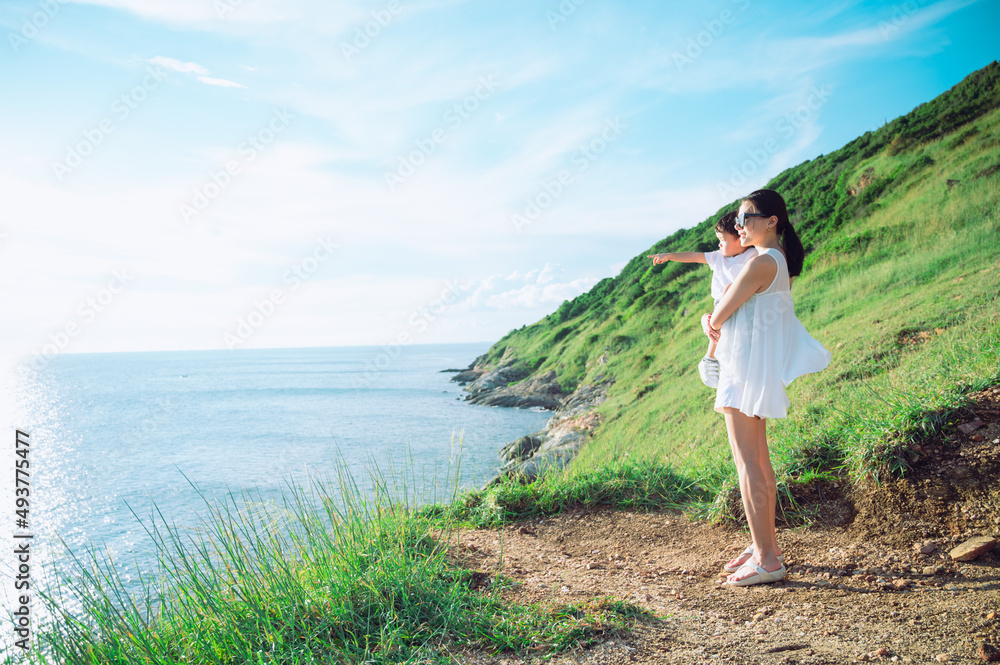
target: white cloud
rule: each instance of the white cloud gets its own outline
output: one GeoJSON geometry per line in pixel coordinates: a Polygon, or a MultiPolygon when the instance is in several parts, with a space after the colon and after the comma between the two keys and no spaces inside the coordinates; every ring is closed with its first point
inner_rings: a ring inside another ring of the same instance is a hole
{"type": "Polygon", "coordinates": [[[486,302],[486,306],[497,309],[524,308],[535,308],[547,305],[559,304],[568,299],[574,298],[590,289],[599,280],[592,278],[580,278],[567,283],[558,283],[542,285],[538,284],[530,284],[489,297],[486,302]]]}
{"type": "Polygon", "coordinates": [[[550,308],[589,290],[599,280],[591,277],[582,277],[563,282],[556,281],[556,275],[565,271],[557,264],[547,263],[543,268],[537,268],[524,273],[516,270],[507,276],[493,275],[468,285],[465,290],[473,292],[456,306],[463,310],[486,308],[496,310],[550,308]],[[510,289],[512,283],[522,284],[510,289]]]}
{"type": "Polygon", "coordinates": [[[244,85],[224,79],[205,76],[198,76],[197,80],[207,85],[226,87],[247,88],[244,85]]]}
{"type": "Polygon", "coordinates": [[[162,56],[155,56],[147,61],[150,63],[178,73],[195,75],[196,80],[204,84],[213,86],[226,87],[245,88],[246,86],[226,79],[211,77],[207,75],[211,72],[205,67],[195,62],[186,62],[173,58],[162,56]]]}
{"type": "Polygon", "coordinates": [[[201,65],[193,62],[183,62],[173,58],[162,56],[157,56],[148,60],[152,64],[158,65],[175,72],[202,75],[207,75],[210,71],[201,65]]]}
{"type": "Polygon", "coordinates": [[[554,274],[558,266],[548,263],[545,266],[541,271],[537,279],[537,284],[545,284],[554,280],[554,274]]]}

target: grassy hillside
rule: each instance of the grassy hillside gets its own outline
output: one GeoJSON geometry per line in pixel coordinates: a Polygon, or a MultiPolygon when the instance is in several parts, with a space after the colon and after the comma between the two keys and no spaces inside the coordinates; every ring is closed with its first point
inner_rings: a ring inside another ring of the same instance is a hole
{"type": "MultiPolygon", "coordinates": [[[[833,352],[833,362],[824,372],[799,379],[788,389],[793,408],[788,419],[773,422],[769,432],[778,473],[786,483],[847,470],[853,477],[906,472],[907,444],[946,425],[948,416],[972,387],[1000,381],[1000,329],[997,296],[1000,284],[1000,63],[996,61],[934,100],[835,151],[786,170],[766,185],[783,194],[807,252],[804,270],[793,290],[797,314],[809,331],[833,352]]],[[[648,253],[715,249],[713,226],[719,214],[738,205],[735,201],[693,228],[681,230],[635,256],[617,277],[606,279],[537,323],[511,332],[489,349],[488,359],[496,362],[510,346],[519,360],[537,373],[555,369],[566,391],[592,380],[598,372],[617,380],[600,409],[604,422],[567,472],[567,478],[603,476],[629,459],[640,468],[652,464],[678,475],[678,487],[700,487],[704,501],[727,491],[734,480],[722,418],[711,409],[714,393],[701,384],[695,367],[706,346],[698,316],[712,308],[706,267],[673,263],[651,267],[648,253]]]]}

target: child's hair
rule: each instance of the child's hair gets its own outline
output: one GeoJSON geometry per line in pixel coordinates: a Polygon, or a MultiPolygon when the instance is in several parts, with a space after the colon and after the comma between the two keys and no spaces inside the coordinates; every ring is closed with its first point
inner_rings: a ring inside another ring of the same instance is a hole
{"type": "Polygon", "coordinates": [[[771,189],[756,190],[742,200],[752,202],[759,213],[778,218],[777,230],[781,243],[786,255],[789,275],[793,277],[797,276],[801,273],[805,252],[800,240],[789,219],[785,202],[781,195],[771,189]]]}
{"type": "Polygon", "coordinates": [[[715,231],[720,234],[727,234],[734,237],[739,236],[735,226],[736,216],[737,216],[736,212],[729,212],[720,217],[715,226],[715,231]]]}

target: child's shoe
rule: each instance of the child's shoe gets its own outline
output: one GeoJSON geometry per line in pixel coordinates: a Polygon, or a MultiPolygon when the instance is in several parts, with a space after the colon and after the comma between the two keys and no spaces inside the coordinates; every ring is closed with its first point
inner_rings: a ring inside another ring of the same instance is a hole
{"type": "Polygon", "coordinates": [[[714,389],[718,388],[720,371],[720,366],[717,358],[705,356],[699,363],[698,368],[702,382],[708,387],[714,389]]]}

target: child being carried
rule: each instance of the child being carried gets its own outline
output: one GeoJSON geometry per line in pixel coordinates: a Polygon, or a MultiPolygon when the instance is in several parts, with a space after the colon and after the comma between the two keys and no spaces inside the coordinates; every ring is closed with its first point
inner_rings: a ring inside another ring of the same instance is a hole
{"type": "MultiPolygon", "coordinates": [[[[651,255],[654,265],[671,261],[707,264],[713,272],[711,292],[716,305],[747,262],[757,254],[755,247],[742,247],[735,226],[736,212],[729,212],[722,216],[715,225],[715,232],[719,242],[719,249],[712,252],[675,252],[651,255]]],[[[719,380],[719,363],[715,356],[716,342],[710,341],[705,357],[698,363],[699,373],[704,384],[711,388],[717,388],[719,380]]]]}

